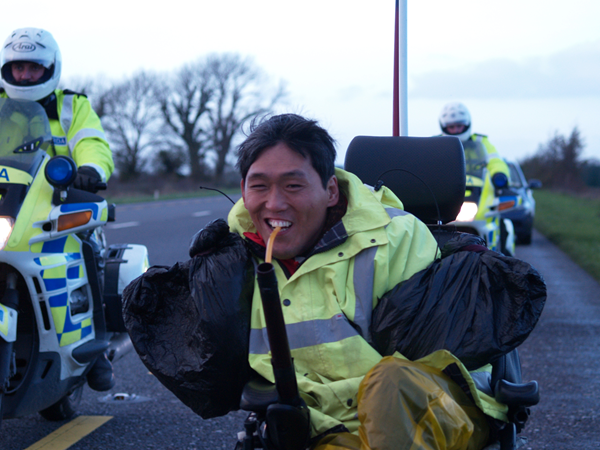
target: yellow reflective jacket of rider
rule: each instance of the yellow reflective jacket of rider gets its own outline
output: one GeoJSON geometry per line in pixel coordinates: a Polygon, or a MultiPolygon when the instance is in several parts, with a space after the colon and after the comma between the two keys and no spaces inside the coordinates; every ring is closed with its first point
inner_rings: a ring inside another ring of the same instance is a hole
{"type": "Polygon", "coordinates": [[[508,166],[505,161],[501,158],[496,149],[489,141],[487,136],[475,133],[476,134],[471,135],[469,139],[475,142],[481,142],[487,153],[488,164],[487,167],[491,177],[496,173],[500,172],[505,174],[510,181],[510,172],[508,166]]]}

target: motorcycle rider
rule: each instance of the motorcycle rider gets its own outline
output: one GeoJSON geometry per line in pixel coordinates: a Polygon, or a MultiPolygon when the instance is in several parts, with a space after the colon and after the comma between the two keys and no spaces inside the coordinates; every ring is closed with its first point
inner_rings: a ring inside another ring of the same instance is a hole
{"type": "MultiPolygon", "coordinates": [[[[443,135],[458,137],[461,141],[465,150],[466,157],[471,148],[482,145],[487,155],[487,168],[491,181],[495,175],[500,173],[505,175],[507,180],[510,180],[510,171],[505,161],[501,158],[496,149],[489,141],[487,136],[482,134],[472,133],[471,115],[465,105],[459,102],[450,102],[444,106],[439,116],[439,124],[442,131],[443,135]]],[[[510,254],[505,248],[507,233],[503,220],[500,220],[501,243],[503,253],[510,254]]]]}
{"type": "Polygon", "coordinates": [[[96,192],[95,185],[99,182],[106,182],[110,177],[114,169],[112,154],[99,119],[85,95],[66,90],[57,89],[61,74],[62,59],[59,47],[50,33],[44,30],[35,28],[24,28],[13,31],[5,41],[0,56],[0,67],[2,84],[0,96],[10,98],[36,101],[44,107],[50,120],[56,154],[71,155],[78,167],[78,171],[74,186],[75,188],[96,192]]]}
{"type": "MultiPolygon", "coordinates": [[[[335,155],[334,141],[328,133],[315,122],[294,114],[283,114],[259,123],[239,148],[237,165],[242,175],[241,187],[242,197],[229,212],[228,221],[231,231],[242,236],[257,262],[265,259],[265,243],[276,226],[283,227],[274,242],[273,259],[286,322],[290,327],[288,333],[299,389],[310,410],[313,449],[399,448],[430,449],[432,441],[439,442],[439,449],[456,448],[481,449],[488,439],[489,429],[484,414],[461,389],[438,369],[398,358],[384,358],[367,342],[371,311],[385,293],[428,266],[438,256],[437,243],[427,227],[412,215],[404,212],[401,201],[386,188],[374,193],[354,175],[334,167],[335,155]],[[402,401],[415,407],[402,407],[402,401]]],[[[255,286],[252,303],[249,361],[252,368],[267,380],[274,381],[259,289],[255,286]]],[[[190,246],[190,255],[207,254],[220,248],[218,237],[210,242],[207,236],[221,236],[216,221],[197,233],[190,246]]]]}
{"type": "MultiPolygon", "coordinates": [[[[115,169],[111,151],[99,118],[85,95],[57,88],[61,76],[62,60],[60,49],[52,35],[47,31],[37,28],[22,28],[13,31],[5,41],[0,54],[0,69],[2,85],[0,89],[0,97],[35,101],[43,106],[49,119],[56,155],[70,155],[78,167],[73,187],[92,192],[97,192],[97,184],[108,180],[115,169]]],[[[111,363],[105,355],[99,357],[86,377],[91,388],[98,391],[105,391],[111,389],[115,382],[111,363]]],[[[97,244],[91,239],[92,246],[97,244]]],[[[96,255],[99,262],[101,257],[96,255]]]]}
{"type": "Polygon", "coordinates": [[[467,108],[461,102],[452,102],[445,105],[442,110],[439,117],[439,124],[444,135],[459,137],[464,146],[470,145],[470,142],[479,143],[484,147],[488,156],[488,163],[487,167],[492,177],[499,172],[504,173],[508,178],[510,174],[508,166],[498,153],[496,149],[489,141],[487,136],[482,134],[472,133],[471,115],[467,108]]]}

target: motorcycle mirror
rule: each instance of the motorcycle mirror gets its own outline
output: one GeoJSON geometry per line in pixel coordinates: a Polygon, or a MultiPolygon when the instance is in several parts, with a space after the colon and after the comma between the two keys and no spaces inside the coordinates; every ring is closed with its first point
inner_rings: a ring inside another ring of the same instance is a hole
{"type": "Polygon", "coordinates": [[[75,180],[77,172],[77,168],[73,160],[65,156],[59,155],[51,158],[48,162],[45,168],[45,175],[48,182],[54,187],[60,189],[65,189],[75,180]]]}

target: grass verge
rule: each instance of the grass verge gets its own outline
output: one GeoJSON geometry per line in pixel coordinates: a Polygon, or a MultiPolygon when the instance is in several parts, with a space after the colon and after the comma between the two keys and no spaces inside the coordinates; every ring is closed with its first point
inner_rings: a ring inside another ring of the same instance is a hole
{"type": "Polygon", "coordinates": [[[535,191],[536,207],[535,228],[567,254],[580,266],[600,282],[600,198],[585,198],[573,195],[544,190],[535,191]]]}

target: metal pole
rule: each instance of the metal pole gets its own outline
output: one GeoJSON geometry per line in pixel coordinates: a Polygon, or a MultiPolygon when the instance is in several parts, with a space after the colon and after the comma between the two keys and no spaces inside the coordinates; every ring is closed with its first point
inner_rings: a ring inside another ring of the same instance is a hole
{"type": "Polygon", "coordinates": [[[394,42],[394,65],[393,88],[393,136],[399,136],[400,129],[399,122],[399,50],[399,0],[395,0],[395,19],[394,42]]]}
{"type": "Polygon", "coordinates": [[[396,0],[395,30],[394,49],[394,60],[393,119],[393,136],[408,136],[407,107],[407,0],[396,0]]]}
{"type": "Polygon", "coordinates": [[[400,130],[401,136],[408,136],[407,88],[407,0],[401,0],[400,11],[400,75],[400,100],[401,109],[400,122],[401,123],[400,130]]]}

